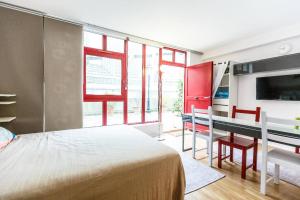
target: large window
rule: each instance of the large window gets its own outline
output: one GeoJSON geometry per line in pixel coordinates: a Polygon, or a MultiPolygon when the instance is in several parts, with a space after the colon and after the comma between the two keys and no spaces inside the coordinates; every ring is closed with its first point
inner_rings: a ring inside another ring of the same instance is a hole
{"type": "Polygon", "coordinates": [[[145,97],[146,102],[146,106],[145,111],[146,111],[145,116],[145,121],[157,121],[158,119],[159,97],[158,99],[159,85],[158,87],[159,81],[159,48],[147,46],[146,49],[146,89],[145,87],[146,93],[146,99],[145,97]]]}
{"type": "MultiPolygon", "coordinates": [[[[89,32],[84,32],[84,75],[84,80],[83,91],[84,95],[83,112],[83,121],[84,127],[101,126],[128,123],[141,123],[158,121],[159,117],[159,81],[161,77],[160,65],[171,65],[184,67],[186,62],[186,53],[179,50],[168,48],[159,48],[108,36],[89,32]]],[[[175,91],[173,83],[173,79],[166,79],[171,85],[167,87],[175,91]]],[[[179,73],[174,71],[175,74],[169,73],[177,76],[179,73]]],[[[172,105],[176,103],[171,102],[172,105]]]]}
{"type": "Polygon", "coordinates": [[[126,54],[124,53],[125,41],[120,39],[99,35],[92,33],[85,32],[84,36],[85,40],[84,57],[85,62],[84,75],[85,73],[84,82],[84,90],[83,121],[84,127],[119,124],[126,123],[126,112],[127,110],[125,102],[127,101],[126,96],[126,61],[125,63],[126,54]]]}
{"type": "Polygon", "coordinates": [[[134,123],[141,122],[142,118],[142,90],[143,60],[142,56],[143,50],[143,45],[138,43],[128,42],[128,62],[127,60],[128,66],[127,65],[128,77],[127,76],[128,81],[128,123],[134,123]]]}

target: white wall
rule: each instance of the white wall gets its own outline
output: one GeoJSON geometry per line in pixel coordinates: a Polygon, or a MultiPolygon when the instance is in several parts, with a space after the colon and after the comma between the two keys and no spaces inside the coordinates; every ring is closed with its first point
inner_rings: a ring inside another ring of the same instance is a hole
{"type": "Polygon", "coordinates": [[[202,61],[202,55],[195,53],[190,52],[189,54],[188,52],[187,59],[187,66],[189,66],[201,63],[202,61]]]}
{"type": "MultiPolygon", "coordinates": [[[[250,75],[238,76],[238,107],[243,108],[253,108],[256,106],[261,106],[263,110],[267,111],[269,115],[286,118],[293,118],[300,115],[300,101],[295,102],[289,101],[271,101],[267,100],[261,101],[256,100],[256,77],[265,76],[278,75],[300,73],[300,62],[299,65],[299,69],[282,71],[263,73],[257,73],[250,75]]],[[[212,60],[216,62],[230,60],[238,62],[242,62],[258,60],[266,58],[281,56],[279,52],[279,48],[284,44],[288,44],[292,46],[292,50],[288,54],[299,53],[300,51],[300,36],[289,39],[283,40],[282,41],[256,47],[217,57],[207,60],[212,60]]],[[[205,58],[205,51],[203,56],[205,58]]]]}

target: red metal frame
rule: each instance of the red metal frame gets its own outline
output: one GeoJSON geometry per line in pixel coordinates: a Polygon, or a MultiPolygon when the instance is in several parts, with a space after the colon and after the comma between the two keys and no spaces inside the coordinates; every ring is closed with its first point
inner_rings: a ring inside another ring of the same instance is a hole
{"type": "Polygon", "coordinates": [[[186,67],[187,63],[187,53],[184,51],[179,50],[167,47],[165,47],[161,49],[160,56],[161,60],[160,58],[160,65],[166,65],[173,66],[182,67],[186,67]],[[172,62],[163,60],[162,55],[162,49],[164,49],[172,51],[172,62]],[[180,63],[176,63],[175,60],[176,52],[179,52],[185,54],[185,62],[184,64],[180,63]]]}
{"type": "Polygon", "coordinates": [[[104,35],[102,37],[103,42],[102,40],[103,50],[106,51],[107,49],[107,37],[108,36],[104,35]]]}
{"type": "MultiPolygon", "coordinates": [[[[161,69],[162,65],[166,65],[176,67],[181,67],[185,68],[184,73],[184,80],[186,76],[187,58],[187,52],[171,48],[167,47],[164,47],[159,49],[159,87],[158,91],[160,92],[159,95],[159,118],[161,122],[162,120],[162,100],[163,96],[162,91],[162,71],[161,69]],[[162,57],[162,50],[165,49],[169,50],[173,52],[172,57],[172,62],[168,61],[164,61],[162,57]],[[185,54],[185,62],[184,64],[178,63],[175,62],[175,52],[180,52],[185,54]]],[[[183,105],[185,105],[185,97],[183,101],[183,105]]],[[[184,98],[185,96],[186,91],[184,88],[184,98]]]]}
{"type": "Polygon", "coordinates": [[[113,52],[104,51],[102,50],[85,47],[84,50],[84,100],[86,101],[94,99],[97,100],[101,101],[105,100],[116,101],[121,101],[123,100],[125,95],[126,95],[126,91],[125,86],[126,86],[124,81],[126,80],[126,58],[125,54],[113,52]],[[118,59],[121,60],[122,66],[122,77],[121,94],[119,95],[97,95],[87,94],[86,91],[86,56],[89,55],[103,57],[114,59],[118,59]]]}
{"type": "MultiPolygon", "coordinates": [[[[107,102],[113,102],[111,101],[119,102],[123,102],[124,106],[124,123],[127,124],[128,122],[128,93],[127,89],[128,83],[127,68],[128,46],[128,39],[124,40],[124,53],[115,52],[107,51],[107,36],[103,34],[102,39],[102,49],[97,49],[88,47],[84,47],[84,66],[83,89],[83,98],[84,102],[102,102],[102,122],[103,126],[107,126],[107,102]],[[121,95],[94,95],[86,93],[86,55],[90,55],[115,59],[120,59],[122,64],[122,72],[121,91],[121,95]]],[[[186,67],[187,61],[187,54],[185,51],[164,47],[164,48],[172,51],[173,53],[172,62],[164,61],[162,59],[162,48],[159,49],[159,82],[158,87],[161,92],[161,80],[162,76],[161,67],[162,65],[166,65],[178,67],[186,67]],[[175,58],[176,52],[180,52],[185,54],[185,64],[177,63],[175,62],[175,58]]],[[[145,117],[146,95],[146,46],[147,45],[143,44],[142,57],[142,113],[142,117],[141,122],[133,123],[129,124],[153,123],[159,121],[146,121],[145,117]]],[[[161,110],[159,109],[160,120],[162,116],[161,110]]],[[[162,98],[162,96],[160,93],[158,98],[162,98]]],[[[162,103],[160,100],[160,107],[161,109],[162,103]]]]}
{"type": "Polygon", "coordinates": [[[107,51],[107,36],[103,35],[102,38],[102,50],[88,47],[84,47],[84,67],[83,90],[83,98],[84,102],[102,102],[102,122],[103,126],[107,126],[107,102],[117,101],[122,102],[124,106],[123,110],[124,118],[124,123],[127,124],[127,61],[126,63],[127,55],[127,51],[128,47],[127,40],[124,41],[124,52],[126,53],[121,53],[109,51],[107,51]],[[121,94],[119,95],[97,95],[87,94],[86,91],[86,55],[90,55],[109,58],[113,59],[117,59],[121,60],[122,69],[121,88],[121,94]]]}
{"type": "MultiPolygon", "coordinates": [[[[252,167],[255,172],[257,169],[257,161],[258,141],[256,137],[252,142],[247,139],[234,136],[234,133],[230,133],[230,137],[219,138],[218,141],[218,167],[222,169],[222,160],[223,160],[229,157],[231,162],[233,162],[233,150],[234,148],[242,150],[242,163],[241,178],[244,179],[246,178],[246,170],[251,167],[252,167]],[[253,162],[251,165],[247,166],[247,158],[246,160],[247,154],[247,150],[253,148],[253,162]],[[230,146],[230,154],[231,155],[222,157],[222,145],[229,146],[230,146]]],[[[255,115],[255,121],[258,122],[260,121],[260,112],[261,108],[256,106],[256,110],[249,110],[237,109],[235,105],[234,107],[233,105],[232,118],[236,118],[236,114],[240,113],[242,114],[246,114],[255,115]]]]}

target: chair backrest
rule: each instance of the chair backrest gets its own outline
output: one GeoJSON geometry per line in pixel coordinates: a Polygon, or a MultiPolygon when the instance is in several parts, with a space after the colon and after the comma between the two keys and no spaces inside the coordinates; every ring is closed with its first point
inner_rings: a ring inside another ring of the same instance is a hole
{"type": "Polygon", "coordinates": [[[289,129],[293,130],[295,126],[300,126],[300,121],[298,120],[293,120],[276,118],[267,116],[266,112],[261,112],[261,126],[262,142],[263,146],[267,147],[268,140],[269,141],[285,144],[288,144],[296,146],[300,146],[300,139],[298,138],[291,137],[273,133],[269,130],[272,125],[274,128],[279,127],[285,128],[286,129],[291,128],[289,129]]]}
{"type": "Polygon", "coordinates": [[[193,132],[196,131],[196,124],[198,124],[205,125],[209,127],[209,130],[212,130],[212,108],[210,105],[207,110],[205,109],[199,109],[195,108],[195,107],[193,104],[191,108],[192,112],[192,120],[193,132]],[[208,116],[208,120],[205,120],[197,119],[196,116],[197,113],[202,114],[207,114],[208,116]]]}
{"type": "Polygon", "coordinates": [[[261,109],[260,107],[256,107],[256,110],[249,110],[239,109],[235,106],[233,106],[232,113],[232,118],[236,118],[236,116],[238,113],[243,114],[255,115],[255,121],[258,122],[260,121],[260,113],[261,109]]]}
{"type": "MultiPolygon", "coordinates": [[[[261,109],[260,107],[256,107],[256,110],[251,110],[239,109],[235,106],[233,106],[232,113],[232,118],[236,118],[237,113],[238,114],[242,114],[255,115],[255,121],[258,122],[260,121],[260,113],[261,109]]],[[[232,138],[233,140],[234,133],[230,133],[231,140],[232,138]]]]}

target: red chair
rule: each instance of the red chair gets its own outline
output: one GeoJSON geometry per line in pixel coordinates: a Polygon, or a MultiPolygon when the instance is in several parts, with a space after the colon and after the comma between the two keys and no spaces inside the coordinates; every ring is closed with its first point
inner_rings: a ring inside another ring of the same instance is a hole
{"type": "Polygon", "coordinates": [[[300,147],[296,147],[295,149],[295,153],[300,154],[300,147]]]}
{"type": "MultiPolygon", "coordinates": [[[[246,177],[246,170],[251,167],[252,167],[255,172],[257,169],[257,157],[258,139],[256,138],[253,140],[242,137],[235,136],[234,133],[230,133],[230,136],[223,137],[218,139],[218,167],[222,169],[222,160],[223,160],[229,157],[231,162],[233,162],[233,150],[236,149],[240,149],[242,152],[242,167],[241,176],[244,180],[246,177]],[[247,166],[247,150],[251,149],[252,147],[253,149],[253,162],[251,165],[247,166]],[[229,146],[230,148],[230,154],[231,155],[222,157],[223,153],[222,152],[222,145],[229,146]]],[[[255,121],[259,123],[260,117],[260,112],[261,108],[257,106],[256,110],[247,110],[237,109],[235,105],[234,107],[233,105],[232,118],[236,118],[236,114],[238,113],[245,114],[255,115],[255,121]]]]}

